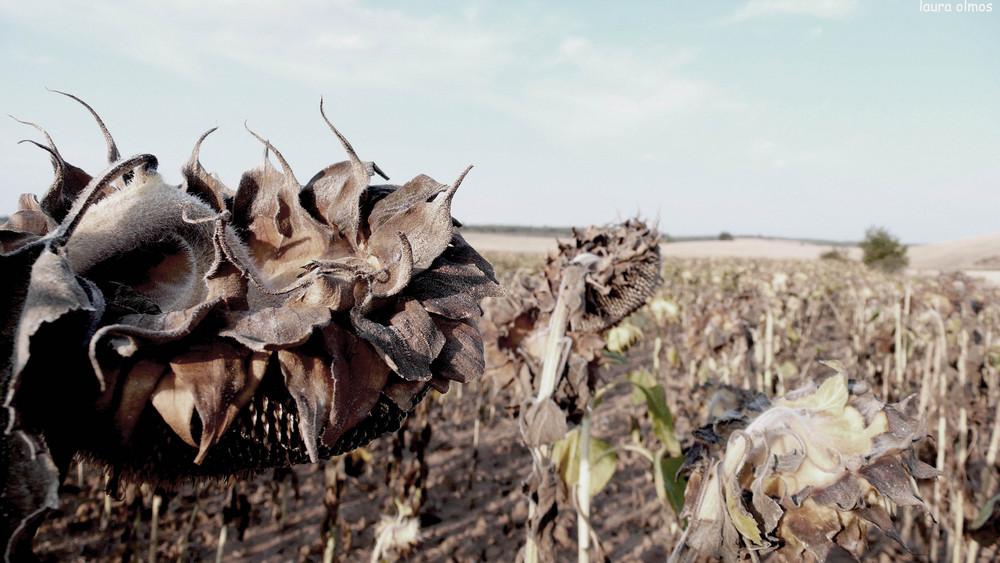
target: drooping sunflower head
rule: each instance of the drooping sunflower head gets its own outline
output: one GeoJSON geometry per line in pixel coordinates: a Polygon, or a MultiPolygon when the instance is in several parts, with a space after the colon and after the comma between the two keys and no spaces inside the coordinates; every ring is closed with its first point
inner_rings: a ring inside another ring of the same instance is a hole
{"type": "Polygon", "coordinates": [[[219,476],[318,459],[352,449],[396,427],[429,389],[447,390],[450,381],[466,382],[479,377],[485,367],[478,321],[481,298],[502,294],[491,266],[461,237],[450,204],[467,170],[451,185],[421,175],[402,185],[370,185],[371,176],[383,173],[374,163],[362,161],[344,137],[327,122],[349,158],[323,169],[302,186],[279,151],[258,135],[267,150],[263,163],[244,174],[236,191],[202,168],[197,152],[210,131],[198,139],[179,186],[164,184],[151,154],[122,158],[105,127],[110,167],[93,176],[67,163],[46,134],[46,145],[56,171],[54,183],[41,198],[22,197],[19,211],[0,230],[6,314],[3,384],[7,435],[18,428],[45,439],[58,459],[80,450],[125,476],[152,482],[172,482],[188,476],[219,476]]]}
{"type": "Polygon", "coordinates": [[[749,550],[762,555],[772,552],[786,560],[825,560],[832,556],[861,557],[868,527],[872,524],[901,543],[884,504],[927,506],[911,491],[910,478],[935,478],[940,473],[916,458],[912,444],[924,436],[917,421],[905,413],[905,404],[883,404],[864,383],[850,382],[838,362],[828,363],[838,371],[818,385],[812,382],[765,406],[757,400],[753,408],[739,413],[732,411],[697,432],[707,453],[693,471],[686,495],[685,514],[692,519],[678,550],[689,548],[733,562],[749,550]]]}

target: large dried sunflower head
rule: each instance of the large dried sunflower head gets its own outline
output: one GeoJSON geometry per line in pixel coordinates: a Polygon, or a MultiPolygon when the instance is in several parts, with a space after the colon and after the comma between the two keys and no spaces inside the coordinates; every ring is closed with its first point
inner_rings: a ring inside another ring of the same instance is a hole
{"type": "Polygon", "coordinates": [[[741,553],[768,554],[790,561],[841,559],[861,556],[869,523],[900,542],[884,504],[926,506],[911,490],[910,478],[932,478],[940,473],[914,456],[913,443],[924,436],[917,421],[903,413],[905,405],[881,403],[863,383],[849,382],[838,362],[829,362],[839,372],[817,385],[812,382],[763,408],[759,400],[743,413],[731,411],[697,432],[709,452],[697,465],[686,492],[685,513],[692,520],[675,554],[691,549],[730,561],[739,560],[741,553]]]}
{"type": "Polygon", "coordinates": [[[171,482],[190,476],[221,476],[318,459],[353,449],[396,427],[427,391],[478,378],[485,366],[478,325],[481,298],[502,294],[491,265],[463,240],[451,215],[451,201],[464,176],[448,186],[422,175],[402,185],[369,185],[379,167],[362,159],[331,124],[349,159],[326,167],[302,187],[281,154],[267,140],[264,162],[244,174],[235,192],[199,164],[200,137],[183,171],[181,186],[167,185],[156,172],[156,158],[142,154],[123,159],[98,118],[108,143],[109,167],[95,177],[67,163],[48,137],[40,147],[50,153],[56,178],[42,198],[22,197],[19,210],[0,230],[3,341],[0,345],[4,456],[34,458],[48,446],[57,465],[64,467],[76,450],[109,466],[114,474],[151,482],[171,482]],[[13,448],[16,435],[32,446],[13,448]]]}

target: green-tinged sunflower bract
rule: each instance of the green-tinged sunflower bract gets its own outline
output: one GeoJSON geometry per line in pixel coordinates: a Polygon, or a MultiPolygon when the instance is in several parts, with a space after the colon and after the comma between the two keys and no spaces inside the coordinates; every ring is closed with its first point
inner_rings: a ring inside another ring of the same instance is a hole
{"type": "Polygon", "coordinates": [[[741,411],[731,411],[695,433],[702,439],[703,457],[696,462],[687,488],[684,515],[691,520],[671,560],[683,561],[698,553],[730,561],[767,555],[786,561],[852,560],[862,555],[869,524],[901,543],[886,505],[926,507],[913,491],[910,478],[924,479],[939,476],[940,472],[917,459],[912,445],[925,435],[919,422],[905,413],[906,404],[884,404],[863,383],[850,381],[838,362],[827,363],[838,372],[817,385],[813,382],[766,405],[760,399],[741,411]]]}
{"type": "Polygon", "coordinates": [[[109,133],[97,117],[108,146],[109,168],[93,176],[67,162],[42,130],[56,178],[41,198],[22,196],[18,211],[0,229],[0,255],[3,337],[0,341],[1,457],[0,529],[6,558],[17,558],[45,510],[55,507],[58,477],[77,453],[109,469],[114,486],[120,478],[170,486],[191,477],[225,477],[325,458],[354,449],[395,428],[430,389],[447,390],[450,381],[468,382],[480,377],[485,364],[478,324],[481,299],[503,294],[490,264],[465,242],[451,216],[451,203],[465,172],[450,186],[421,175],[402,185],[369,185],[379,166],[361,160],[346,139],[327,121],[349,158],[325,168],[302,187],[278,149],[260,137],[267,150],[262,164],[244,174],[235,192],[203,169],[197,152],[210,131],[198,139],[179,186],[167,185],[157,172],[157,158],[145,153],[122,159],[109,133]]]}

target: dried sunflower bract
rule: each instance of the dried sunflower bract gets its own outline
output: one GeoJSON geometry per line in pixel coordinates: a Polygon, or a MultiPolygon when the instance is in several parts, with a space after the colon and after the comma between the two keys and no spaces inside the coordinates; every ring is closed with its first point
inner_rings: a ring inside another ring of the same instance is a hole
{"type": "Polygon", "coordinates": [[[281,154],[266,140],[264,163],[244,174],[236,191],[228,189],[199,163],[200,138],[183,170],[182,186],[166,185],[156,171],[156,157],[144,154],[122,159],[108,131],[94,113],[107,142],[109,167],[94,177],[65,161],[43,130],[56,178],[42,199],[23,195],[18,210],[0,230],[0,315],[2,319],[0,449],[4,493],[0,498],[0,525],[7,557],[16,556],[17,541],[54,502],[58,476],[77,452],[108,468],[114,477],[168,485],[185,478],[237,475],[270,467],[313,461],[353,449],[398,426],[430,388],[446,391],[450,381],[467,382],[480,376],[485,366],[478,325],[481,298],[502,294],[491,265],[463,240],[451,215],[451,201],[465,174],[449,186],[422,175],[402,185],[370,185],[371,176],[383,173],[374,163],[362,161],[341,134],[327,121],[349,158],[325,168],[302,187],[281,154]]]}

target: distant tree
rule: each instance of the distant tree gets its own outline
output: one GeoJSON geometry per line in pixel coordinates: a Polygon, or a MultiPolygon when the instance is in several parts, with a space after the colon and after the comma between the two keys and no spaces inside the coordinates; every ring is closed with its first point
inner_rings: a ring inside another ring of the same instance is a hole
{"type": "Polygon", "coordinates": [[[726,231],[724,231],[719,235],[718,240],[728,241],[729,240],[734,240],[734,239],[733,235],[726,231]]]}
{"type": "Polygon", "coordinates": [[[832,248],[824,252],[820,256],[820,258],[826,260],[837,260],[844,261],[848,259],[847,255],[842,251],[836,248],[832,248]]]}
{"type": "Polygon", "coordinates": [[[898,239],[890,234],[885,228],[872,226],[866,232],[865,239],[859,245],[863,252],[862,262],[869,266],[889,272],[896,272],[908,266],[907,247],[901,244],[898,239]]]}

